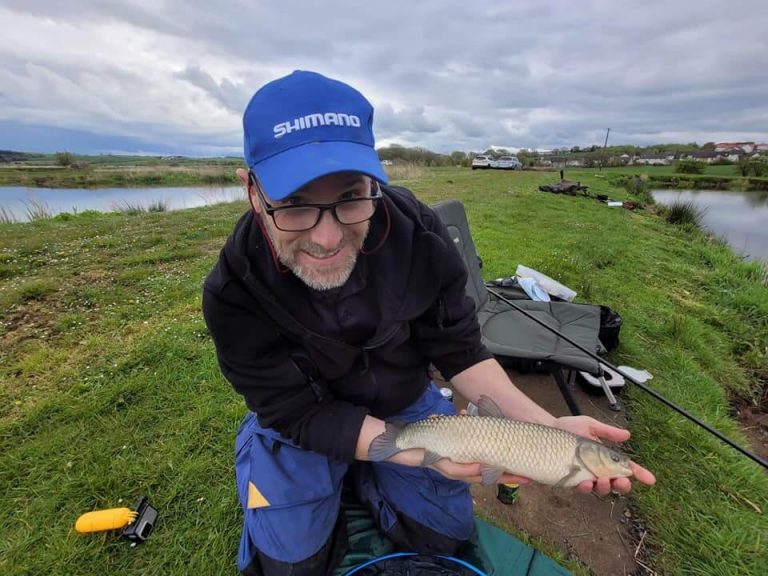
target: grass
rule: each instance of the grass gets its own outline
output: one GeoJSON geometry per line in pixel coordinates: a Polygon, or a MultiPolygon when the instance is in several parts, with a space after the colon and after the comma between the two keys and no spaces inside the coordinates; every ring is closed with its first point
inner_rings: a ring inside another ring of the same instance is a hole
{"type": "Polygon", "coordinates": [[[43,220],[52,218],[52,211],[45,203],[33,199],[26,202],[25,208],[27,215],[27,219],[31,221],[38,220],[43,220]]]}
{"type": "Polygon", "coordinates": [[[392,164],[394,165],[384,166],[385,172],[390,180],[397,182],[401,185],[406,185],[410,182],[417,181],[423,178],[428,174],[429,170],[428,168],[412,163],[402,163],[392,164]]]}
{"type": "MultiPolygon", "coordinates": [[[[615,167],[603,167],[602,172],[608,174],[612,173],[662,175],[672,175],[676,173],[676,164],[672,164],[664,166],[652,166],[642,165],[615,167]]],[[[734,177],[740,177],[741,175],[738,170],[738,166],[734,164],[728,165],[713,165],[705,164],[703,174],[709,176],[734,177]]]]}
{"type": "Polygon", "coordinates": [[[705,165],[702,174],[683,174],[676,172],[676,165],[667,166],[631,166],[603,168],[602,170],[581,168],[568,171],[572,179],[577,179],[576,176],[587,178],[591,175],[600,179],[604,178],[616,185],[626,185],[637,177],[641,178],[654,188],[665,188],[715,190],[757,191],[768,192],[768,177],[742,177],[736,165],[705,165]]]}
{"type": "Polygon", "coordinates": [[[693,226],[697,228],[701,228],[702,220],[706,213],[706,209],[701,209],[697,207],[695,202],[691,201],[674,201],[664,208],[663,212],[665,220],[669,223],[684,226],[693,226]]]}
{"type": "Polygon", "coordinates": [[[149,203],[147,206],[139,203],[133,203],[126,201],[117,202],[113,207],[114,211],[130,215],[136,215],[148,212],[164,212],[168,211],[168,205],[167,201],[157,200],[149,203]]]}
{"type": "MultiPolygon", "coordinates": [[[[179,211],[92,215],[0,226],[0,517],[13,520],[0,541],[0,573],[11,575],[46,573],[234,574],[241,518],[234,490],[233,440],[245,407],[221,376],[200,312],[200,285],[246,202],[179,211]],[[78,536],[72,530],[77,516],[92,509],[132,505],[143,493],[160,510],[160,520],[151,538],[140,549],[131,549],[112,533],[78,536]]],[[[540,193],[537,186],[558,180],[554,173],[471,171],[467,169],[427,169],[407,183],[427,203],[454,197],[465,202],[486,278],[509,276],[519,262],[544,272],[579,292],[578,300],[606,304],[623,315],[621,346],[610,360],[650,370],[653,388],[744,445],[748,443],[731,415],[730,397],[756,403],[768,378],[768,299],[762,266],[741,262],[724,246],[693,229],[671,226],[654,212],[611,209],[593,199],[540,193]]],[[[753,464],[632,387],[625,392],[633,436],[630,449],[636,459],[656,472],[659,482],[653,489],[637,489],[630,499],[649,529],[644,543],[653,547],[655,569],[671,574],[760,574],[766,564],[768,477],[753,464]]],[[[632,199],[627,191],[594,172],[566,175],[616,199],[632,199]]]]}
{"type": "Polygon", "coordinates": [[[238,181],[235,175],[235,168],[241,167],[242,161],[235,165],[230,163],[214,163],[200,161],[181,164],[170,162],[132,166],[103,164],[86,169],[66,168],[51,166],[24,166],[0,167],[0,186],[18,186],[56,188],[132,187],[159,186],[224,185],[237,185],[238,181]]]}
{"type": "Polygon", "coordinates": [[[14,213],[11,210],[4,207],[0,207],[0,224],[7,224],[16,222],[17,220],[14,213]]]}

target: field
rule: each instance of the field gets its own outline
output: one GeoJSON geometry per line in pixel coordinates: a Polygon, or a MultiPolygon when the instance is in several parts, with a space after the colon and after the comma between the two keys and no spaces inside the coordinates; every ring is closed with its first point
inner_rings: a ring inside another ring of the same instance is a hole
{"type": "MultiPolygon", "coordinates": [[[[200,309],[200,285],[246,203],[236,203],[175,212],[101,215],[0,226],[0,516],[6,519],[0,544],[0,571],[3,575],[124,573],[143,574],[234,574],[241,518],[234,490],[233,438],[246,408],[220,375],[200,309]],[[109,533],[78,537],[72,529],[75,519],[86,510],[132,505],[142,493],[160,510],[161,519],[149,542],[133,550],[109,533]]],[[[765,409],[768,374],[768,298],[763,267],[738,260],[722,243],[703,236],[696,228],[671,226],[652,210],[609,208],[593,199],[542,193],[536,187],[557,180],[553,173],[411,168],[395,175],[427,203],[456,197],[465,203],[486,278],[512,275],[518,262],[542,271],[578,291],[578,301],[605,304],[620,312],[624,320],[620,349],[610,357],[614,363],[642,367],[654,373],[653,388],[743,445],[749,445],[735,411],[765,409]]],[[[633,491],[633,511],[646,523],[654,570],[667,574],[725,575],[761,574],[768,563],[768,477],[764,470],[634,388],[624,392],[633,436],[629,447],[634,458],[657,474],[658,485],[633,491]]],[[[592,193],[631,200],[626,190],[614,187],[611,171],[568,172],[567,177],[588,184],[592,193]]],[[[546,550],[561,560],[565,551],[546,550]]]]}

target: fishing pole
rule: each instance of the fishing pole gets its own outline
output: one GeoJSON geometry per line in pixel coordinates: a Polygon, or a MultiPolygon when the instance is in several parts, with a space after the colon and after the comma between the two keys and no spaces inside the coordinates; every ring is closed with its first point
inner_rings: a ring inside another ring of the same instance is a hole
{"type": "Polygon", "coordinates": [[[676,405],[642,383],[638,381],[595,353],[587,349],[573,340],[547,324],[489,287],[488,292],[538,324],[564,340],[589,356],[622,376],[627,380],[686,418],[701,427],[744,455],[768,470],[768,462],[757,455],[747,450],[707,424],[703,422],[682,408],[676,405]]]}

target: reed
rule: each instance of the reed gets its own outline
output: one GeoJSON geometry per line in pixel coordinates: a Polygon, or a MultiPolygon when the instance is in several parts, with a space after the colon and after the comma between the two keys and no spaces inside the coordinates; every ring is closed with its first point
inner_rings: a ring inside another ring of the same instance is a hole
{"type": "Polygon", "coordinates": [[[703,218],[706,213],[706,209],[702,209],[696,206],[694,202],[690,201],[675,201],[666,207],[665,211],[665,217],[666,221],[672,224],[684,226],[692,226],[697,228],[701,228],[703,218]]]}

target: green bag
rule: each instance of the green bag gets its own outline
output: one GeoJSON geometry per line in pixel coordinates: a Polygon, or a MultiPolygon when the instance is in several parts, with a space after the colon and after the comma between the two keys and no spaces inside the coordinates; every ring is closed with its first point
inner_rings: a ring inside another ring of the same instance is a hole
{"type": "Polygon", "coordinates": [[[418,575],[454,575],[483,574],[489,576],[569,576],[571,573],[549,558],[507,533],[476,517],[474,536],[459,558],[460,562],[430,562],[422,555],[394,555],[394,546],[378,530],[371,516],[362,505],[345,502],[344,511],[346,517],[349,542],[349,550],[339,567],[334,571],[333,576],[367,576],[377,574],[399,574],[396,564],[401,563],[403,574],[418,575]],[[474,571],[462,565],[467,563],[474,571]],[[366,564],[365,571],[359,569],[366,564]]]}

